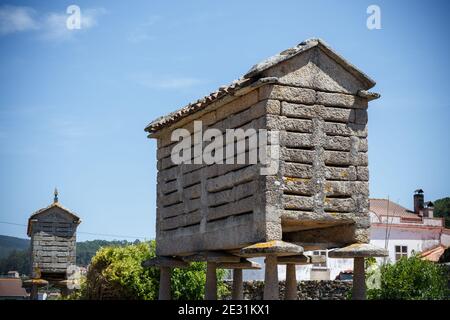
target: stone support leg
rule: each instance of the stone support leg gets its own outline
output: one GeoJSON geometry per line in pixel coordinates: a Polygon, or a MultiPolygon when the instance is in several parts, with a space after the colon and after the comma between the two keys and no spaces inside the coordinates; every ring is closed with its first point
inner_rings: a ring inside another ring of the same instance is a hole
{"type": "Polygon", "coordinates": [[[216,272],[217,266],[215,262],[207,262],[206,282],[205,295],[205,300],[217,300],[217,279],[216,272]]]}
{"type": "Polygon", "coordinates": [[[233,280],[232,295],[232,299],[235,300],[243,300],[243,270],[241,269],[233,269],[233,280]]]}
{"type": "Polygon", "coordinates": [[[159,295],[159,300],[171,300],[171,268],[169,267],[160,267],[160,274],[159,295]]]}
{"type": "Polygon", "coordinates": [[[353,300],[365,300],[366,298],[366,290],[365,277],[364,258],[360,257],[354,258],[353,280],[352,297],[353,300]]]}
{"type": "Polygon", "coordinates": [[[264,300],[279,300],[279,289],[278,276],[277,259],[277,255],[267,255],[265,259],[265,273],[264,296],[264,300]]]}
{"type": "Polygon", "coordinates": [[[287,264],[286,267],[286,282],[285,286],[286,286],[285,300],[297,300],[297,288],[296,269],[296,265],[294,264],[287,264]]]}
{"type": "Polygon", "coordinates": [[[38,285],[34,284],[32,284],[30,294],[30,300],[38,300],[38,285]]]}

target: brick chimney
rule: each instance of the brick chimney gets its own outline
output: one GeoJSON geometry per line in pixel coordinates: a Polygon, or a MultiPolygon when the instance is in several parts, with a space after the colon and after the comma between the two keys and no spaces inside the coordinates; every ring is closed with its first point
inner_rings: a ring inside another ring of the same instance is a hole
{"type": "Polygon", "coordinates": [[[414,200],[414,213],[421,216],[422,214],[423,216],[424,202],[424,192],[422,189],[418,189],[416,190],[415,190],[413,198],[414,200]]]}
{"type": "Polygon", "coordinates": [[[429,218],[433,218],[434,216],[433,217],[434,206],[433,202],[429,201],[425,203],[425,206],[423,216],[429,218]]]}

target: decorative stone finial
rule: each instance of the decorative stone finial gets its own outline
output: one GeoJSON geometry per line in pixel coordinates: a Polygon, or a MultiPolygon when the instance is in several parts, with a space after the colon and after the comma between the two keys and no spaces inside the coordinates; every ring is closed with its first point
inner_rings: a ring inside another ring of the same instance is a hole
{"type": "Polygon", "coordinates": [[[58,191],[56,187],[55,186],[54,195],[54,203],[58,203],[58,191]]]}

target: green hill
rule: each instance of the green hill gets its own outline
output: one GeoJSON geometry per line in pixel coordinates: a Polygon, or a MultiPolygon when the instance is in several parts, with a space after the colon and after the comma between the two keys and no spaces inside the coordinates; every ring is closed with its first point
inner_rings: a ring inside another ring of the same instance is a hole
{"type": "Polygon", "coordinates": [[[24,239],[8,236],[0,235],[0,259],[2,259],[6,257],[14,250],[23,250],[28,249],[28,248],[30,244],[30,240],[28,239],[24,239]]]}

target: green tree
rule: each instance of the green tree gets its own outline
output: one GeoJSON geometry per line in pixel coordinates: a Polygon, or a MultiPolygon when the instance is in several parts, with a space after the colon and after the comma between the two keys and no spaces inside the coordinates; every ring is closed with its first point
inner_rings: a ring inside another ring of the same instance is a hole
{"type": "Polygon", "coordinates": [[[434,202],[434,216],[439,217],[443,217],[445,221],[445,226],[450,229],[450,197],[446,197],[446,198],[439,199],[434,202]]]}
{"type": "Polygon", "coordinates": [[[420,259],[417,255],[407,258],[402,258],[394,264],[387,264],[381,267],[381,277],[380,288],[368,290],[368,299],[420,300],[425,300],[448,299],[447,276],[443,267],[428,261],[420,259]]]}
{"type": "Polygon", "coordinates": [[[9,271],[17,271],[21,274],[25,274],[25,275],[29,274],[31,269],[30,262],[30,250],[16,250],[14,249],[4,258],[0,260],[0,274],[5,274],[9,271]]]}
{"type": "MultiPolygon", "coordinates": [[[[82,283],[81,289],[73,294],[70,298],[79,299],[152,299],[156,299],[158,295],[159,285],[159,268],[143,268],[140,264],[144,261],[155,256],[155,242],[151,241],[124,246],[104,247],[100,249],[92,259],[86,278],[82,283]]],[[[192,263],[189,268],[177,269],[173,269],[171,280],[172,284],[172,297],[176,299],[189,300],[202,299],[204,295],[204,290],[206,278],[206,265],[203,263],[192,263]]],[[[219,297],[223,295],[227,294],[227,289],[222,280],[224,274],[224,270],[218,270],[218,291],[219,297]]]]}
{"type": "MultiPolygon", "coordinates": [[[[115,240],[111,241],[101,240],[93,240],[91,241],[77,242],[76,255],[76,261],[77,265],[82,266],[88,266],[92,258],[100,248],[108,246],[125,246],[133,243],[123,240],[115,240]]],[[[135,243],[139,243],[136,240],[135,243]]]]}

